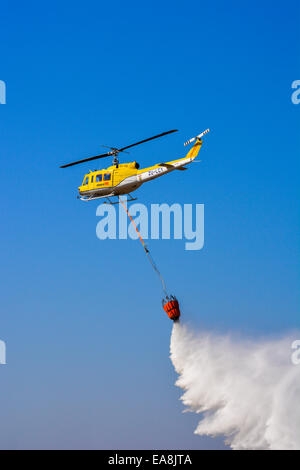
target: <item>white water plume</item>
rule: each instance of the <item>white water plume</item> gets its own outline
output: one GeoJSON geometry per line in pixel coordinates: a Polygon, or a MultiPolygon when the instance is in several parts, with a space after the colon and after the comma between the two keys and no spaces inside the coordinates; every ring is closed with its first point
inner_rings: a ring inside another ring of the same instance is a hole
{"type": "Polygon", "coordinates": [[[287,337],[282,339],[254,341],[238,339],[232,337],[206,333],[194,333],[179,323],[175,323],[172,332],[170,349],[172,362],[179,376],[175,384],[184,391],[181,400],[188,410],[202,414],[195,432],[196,434],[213,436],[220,435],[225,436],[225,442],[235,449],[300,449],[300,365],[293,364],[291,360],[292,351],[291,346],[293,340],[287,337]]]}

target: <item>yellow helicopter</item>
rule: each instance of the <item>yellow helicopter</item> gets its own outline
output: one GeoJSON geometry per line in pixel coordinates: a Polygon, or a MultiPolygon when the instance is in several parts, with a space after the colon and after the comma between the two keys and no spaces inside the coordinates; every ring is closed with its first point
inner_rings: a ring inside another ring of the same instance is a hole
{"type": "Polygon", "coordinates": [[[63,165],[59,168],[64,168],[105,157],[113,156],[112,166],[102,170],[91,171],[85,175],[82,183],[79,187],[79,198],[84,201],[88,201],[101,198],[106,198],[110,204],[115,204],[120,201],[113,202],[109,198],[114,196],[118,197],[121,195],[129,195],[131,200],[135,200],[130,193],[136,190],[144,183],[162,176],[175,170],[183,171],[187,169],[185,165],[194,161],[203,143],[202,138],[210,130],[208,129],[184,143],[185,146],[195,141],[195,143],[185,157],[165,163],[159,163],[150,167],[139,169],[139,165],[136,161],[127,163],[119,163],[118,157],[120,152],[124,152],[129,148],[178,131],[175,129],[160,134],[119,149],[111,147],[109,152],[63,165]]]}

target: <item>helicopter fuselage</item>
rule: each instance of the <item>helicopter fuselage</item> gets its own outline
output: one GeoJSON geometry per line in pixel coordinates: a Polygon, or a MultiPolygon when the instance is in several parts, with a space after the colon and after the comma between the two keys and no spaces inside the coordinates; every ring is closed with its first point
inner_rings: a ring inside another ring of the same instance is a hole
{"type": "Polygon", "coordinates": [[[88,200],[105,197],[125,195],[130,193],[136,190],[144,183],[162,176],[175,170],[186,170],[185,166],[193,161],[197,156],[203,141],[197,139],[195,144],[184,158],[164,163],[160,163],[150,167],[139,169],[139,165],[135,162],[120,164],[111,166],[106,169],[91,171],[85,175],[81,186],[79,186],[79,195],[82,200],[88,200]]]}

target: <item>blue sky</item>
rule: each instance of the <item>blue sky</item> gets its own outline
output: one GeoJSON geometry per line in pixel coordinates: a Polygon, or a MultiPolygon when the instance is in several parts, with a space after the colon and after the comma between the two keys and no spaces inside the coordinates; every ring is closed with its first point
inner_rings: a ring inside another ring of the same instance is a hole
{"type": "Polygon", "coordinates": [[[97,201],[86,204],[76,199],[76,190],[88,165],[61,170],[58,165],[101,152],[101,144],[120,146],[177,127],[181,132],[133,150],[129,158],[146,166],[184,156],[183,142],[208,127],[212,128],[201,150],[202,164],[191,166],[187,172],[177,172],[143,186],[136,194],[142,203],[205,203],[205,246],[200,252],[185,251],[183,241],[149,241],[149,246],[171,289],[180,298],[184,320],[194,327],[254,336],[278,335],[299,327],[299,106],[291,104],[292,82],[299,78],[299,2],[256,2],[127,2],[8,2],[1,7],[0,24],[1,62],[0,77],[7,85],[7,105],[0,105],[1,204],[2,224],[0,239],[2,249],[0,338],[7,343],[7,366],[0,366],[1,394],[0,421],[0,448],[223,448],[222,440],[195,437],[193,433],[198,417],[181,413],[180,391],[174,387],[176,377],[168,357],[171,325],[160,306],[160,284],[152,271],[138,242],[127,240],[98,240],[95,234],[97,201]]]}

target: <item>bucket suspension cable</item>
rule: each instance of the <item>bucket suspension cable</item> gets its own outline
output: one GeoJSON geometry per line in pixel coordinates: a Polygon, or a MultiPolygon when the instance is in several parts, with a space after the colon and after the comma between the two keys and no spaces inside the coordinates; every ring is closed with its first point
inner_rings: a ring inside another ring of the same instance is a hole
{"type": "Polygon", "coordinates": [[[165,282],[153,259],[147,247],[145,247],[145,250],[149,260],[153,268],[158,275],[160,279],[162,284],[162,288],[164,292],[165,296],[168,296],[165,282]]]}
{"type": "Polygon", "coordinates": [[[120,197],[118,197],[119,201],[123,206],[136,231],[138,234],[140,240],[151,265],[154,270],[158,275],[160,279],[162,286],[162,288],[166,297],[168,296],[165,282],[153,259],[147,247],[144,242],[140,233],[136,225],[127,208],[123,201],[120,197]]]}

